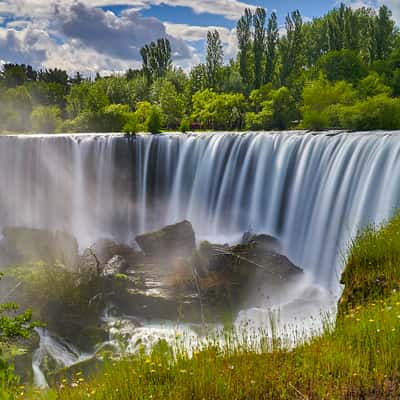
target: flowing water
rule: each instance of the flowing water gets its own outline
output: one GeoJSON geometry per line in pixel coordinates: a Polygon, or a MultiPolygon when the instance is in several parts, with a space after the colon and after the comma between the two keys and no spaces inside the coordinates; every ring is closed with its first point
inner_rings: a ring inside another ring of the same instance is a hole
{"type": "MultiPolygon", "coordinates": [[[[285,132],[281,133],[217,133],[152,135],[138,135],[129,139],[119,135],[0,136],[0,228],[11,225],[55,230],[60,229],[74,234],[83,248],[101,237],[109,237],[132,244],[136,235],[186,219],[193,223],[198,238],[220,243],[237,241],[245,231],[269,234],[279,239],[286,255],[297,265],[305,270],[312,284],[302,285],[296,295],[289,291],[279,303],[287,316],[302,315],[301,308],[315,314],[321,302],[340,293],[339,279],[349,240],[367,223],[380,223],[389,218],[400,205],[400,132],[347,133],[335,132],[322,133],[285,132]]],[[[266,308],[259,305],[240,314],[237,320],[242,321],[249,317],[262,323],[270,317],[266,308]]],[[[59,348],[50,337],[42,336],[42,345],[54,349],[59,348]]]]}
{"type": "Polygon", "coordinates": [[[185,219],[192,222],[199,237],[221,242],[235,241],[247,230],[266,233],[279,238],[288,257],[325,287],[336,289],[348,241],[360,227],[372,222],[381,222],[390,217],[400,202],[400,133],[335,133],[319,134],[292,132],[279,134],[261,133],[242,134],[221,133],[153,135],[139,135],[131,139],[113,135],[43,136],[0,137],[0,227],[11,225],[65,230],[75,234],[82,247],[101,237],[107,236],[130,243],[136,235],[185,219]]]}

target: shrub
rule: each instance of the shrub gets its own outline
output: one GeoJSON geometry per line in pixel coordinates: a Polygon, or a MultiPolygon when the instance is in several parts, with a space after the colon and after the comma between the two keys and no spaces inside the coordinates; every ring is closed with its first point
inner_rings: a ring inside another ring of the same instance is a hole
{"type": "Polygon", "coordinates": [[[181,121],[179,130],[181,131],[179,132],[185,133],[190,130],[190,120],[187,118],[183,118],[181,121]]]}
{"type": "Polygon", "coordinates": [[[339,117],[343,128],[355,130],[378,130],[376,129],[391,130],[400,129],[400,99],[389,98],[386,94],[382,94],[357,103],[355,105],[341,108],[340,115],[339,117]]]}
{"type": "Polygon", "coordinates": [[[146,122],[147,131],[153,134],[160,133],[163,121],[163,117],[160,109],[156,106],[152,106],[150,112],[150,113],[146,122]]]}
{"type": "Polygon", "coordinates": [[[56,106],[39,106],[32,111],[31,118],[32,127],[35,132],[42,133],[54,133],[58,131],[62,124],[61,114],[60,109],[56,106]]]}

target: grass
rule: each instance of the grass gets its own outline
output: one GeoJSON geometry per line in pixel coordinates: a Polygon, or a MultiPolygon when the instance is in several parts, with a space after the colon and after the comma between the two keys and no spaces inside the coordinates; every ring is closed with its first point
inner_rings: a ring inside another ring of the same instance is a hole
{"type": "Polygon", "coordinates": [[[400,294],[398,290],[400,283],[400,216],[396,216],[392,221],[383,227],[370,227],[359,235],[352,244],[346,268],[342,279],[346,287],[339,307],[340,311],[334,324],[327,323],[323,335],[308,340],[293,349],[277,338],[264,337],[261,348],[257,346],[253,336],[243,342],[243,336],[227,331],[224,344],[212,338],[205,347],[194,349],[192,355],[183,350],[174,355],[166,342],[160,342],[149,355],[144,352],[118,361],[109,360],[102,371],[87,380],[79,373],[60,383],[57,387],[47,391],[21,391],[17,398],[23,399],[60,400],[96,399],[102,400],[163,399],[227,399],[400,399],[400,294]]]}

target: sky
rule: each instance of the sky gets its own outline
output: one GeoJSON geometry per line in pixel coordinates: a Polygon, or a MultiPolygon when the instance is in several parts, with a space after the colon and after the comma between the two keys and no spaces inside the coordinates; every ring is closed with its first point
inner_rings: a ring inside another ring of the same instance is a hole
{"type": "MultiPolygon", "coordinates": [[[[282,29],[286,13],[299,8],[305,20],[320,16],[339,4],[337,0],[0,0],[0,62],[10,62],[30,64],[37,68],[62,68],[72,74],[77,71],[88,75],[118,73],[130,68],[137,68],[141,66],[140,48],[145,44],[165,36],[171,41],[174,63],[187,70],[192,66],[204,60],[206,35],[208,30],[217,29],[220,33],[226,60],[236,56],[237,50],[235,30],[236,23],[246,8],[264,7],[268,13],[276,10],[282,29]]],[[[400,0],[346,0],[353,7],[368,6],[376,8],[384,3],[392,9],[394,18],[400,24],[400,0]]]]}

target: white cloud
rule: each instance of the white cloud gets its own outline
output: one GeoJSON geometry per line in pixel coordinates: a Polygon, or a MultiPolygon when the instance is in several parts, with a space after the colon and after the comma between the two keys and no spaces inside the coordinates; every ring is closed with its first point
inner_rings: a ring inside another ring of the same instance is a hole
{"type": "MultiPolygon", "coordinates": [[[[196,13],[209,13],[223,16],[229,19],[234,20],[238,19],[243,13],[244,9],[247,7],[254,9],[255,6],[239,0],[84,0],[83,3],[90,7],[100,7],[116,5],[125,5],[137,10],[148,8],[154,5],[167,5],[173,7],[181,6],[190,8],[196,13]]],[[[52,13],[51,11],[54,7],[61,8],[70,7],[76,0],[0,0],[0,13],[10,13],[14,15],[29,17],[33,15],[38,16],[46,16],[52,13]]]]}
{"type": "Polygon", "coordinates": [[[190,46],[191,42],[205,40],[207,31],[215,29],[219,31],[227,60],[237,54],[236,32],[220,26],[204,27],[165,23],[155,18],[145,18],[139,15],[137,11],[149,8],[154,5],[161,5],[189,7],[196,13],[208,13],[222,16],[231,20],[239,19],[246,7],[256,8],[242,0],[86,0],[0,0],[0,25],[8,21],[6,26],[0,27],[0,60],[30,64],[36,67],[60,67],[72,72],[79,71],[89,73],[113,71],[121,71],[127,68],[140,66],[141,62],[139,51],[144,44],[162,37],[167,37],[171,42],[175,61],[186,70],[201,60],[202,54],[196,54],[196,50],[190,46]],[[117,15],[109,11],[104,11],[98,6],[127,5],[128,9],[117,15]]]}

